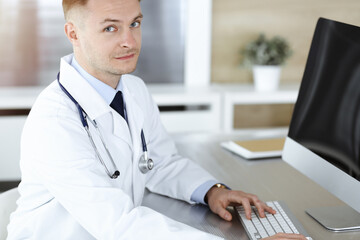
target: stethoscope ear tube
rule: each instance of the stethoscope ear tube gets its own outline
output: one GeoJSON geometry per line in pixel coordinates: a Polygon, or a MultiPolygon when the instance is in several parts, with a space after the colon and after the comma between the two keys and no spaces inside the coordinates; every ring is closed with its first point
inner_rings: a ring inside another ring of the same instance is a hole
{"type": "Polygon", "coordinates": [[[84,128],[87,128],[88,126],[87,122],[84,116],[83,110],[79,104],[78,103],[65,88],[60,82],[59,77],[60,79],[60,71],[57,76],[57,80],[59,85],[62,90],[73,102],[76,106],[80,117],[80,119],[84,128]]]}
{"type": "Polygon", "coordinates": [[[100,136],[103,145],[110,159],[115,170],[113,174],[111,174],[103,160],[97,148],[90,132],[85,111],[82,108],[79,104],[71,95],[60,82],[59,78],[60,76],[60,71],[57,76],[57,80],[59,85],[62,90],[73,102],[76,106],[80,117],[81,122],[87,133],[88,137],[95,152],[102,165],[104,166],[106,172],[109,176],[110,178],[115,179],[120,175],[120,171],[116,169],[116,166],[105,144],[102,136],[99,130],[98,129],[96,122],[91,121],[94,126],[97,130],[100,136]]]}
{"type": "MultiPolygon", "coordinates": [[[[95,120],[91,120],[90,118],[90,121],[98,133],[99,136],[103,146],[105,149],[109,158],[111,161],[114,169],[116,169],[116,166],[114,161],[106,145],[103,137],[99,129],[95,120]]],[[[109,173],[108,174],[112,179],[116,179],[120,174],[119,170],[115,170],[114,174],[110,175],[109,173]]],[[[101,159],[100,161],[107,171],[108,173],[109,172],[106,166],[99,153],[98,152],[96,146],[95,148],[97,152],[98,158],[101,159]]],[[[92,143],[93,141],[93,146],[95,146],[95,144],[92,138],[91,139],[92,143]]],[[[88,136],[90,133],[90,137],[91,135],[89,130],[87,130],[88,132],[88,136]]],[[[86,120],[86,115],[85,118],[86,120]]]]}
{"type": "MultiPolygon", "coordinates": [[[[85,128],[88,135],[90,141],[96,154],[99,159],[101,163],[104,167],[106,172],[110,177],[110,178],[115,179],[120,175],[120,172],[117,170],[115,170],[114,174],[111,174],[103,160],[94,142],[88,127],[85,128]]],[[[109,155],[115,167],[116,168],[115,164],[112,159],[111,155],[109,155]]],[[[106,149],[105,145],[104,146],[106,149]]]]}

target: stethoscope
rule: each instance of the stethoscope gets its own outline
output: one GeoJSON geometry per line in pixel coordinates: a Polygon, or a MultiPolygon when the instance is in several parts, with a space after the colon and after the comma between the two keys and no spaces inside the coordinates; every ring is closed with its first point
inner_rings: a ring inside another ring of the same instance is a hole
{"type": "MultiPolygon", "coordinates": [[[[103,146],[106,151],[108,156],[112,163],[114,169],[116,169],[113,174],[111,174],[105,163],[102,158],[97,148],[93,139],[87,122],[88,116],[86,112],[82,108],[80,105],[71,95],[59,81],[60,71],[57,76],[57,80],[59,85],[62,90],[72,101],[76,106],[78,110],[82,124],[86,131],[92,146],[95,152],[101,163],[104,167],[106,172],[111,179],[116,179],[120,175],[120,171],[118,170],[112,157],[105,143],[102,135],[95,120],[91,120],[89,117],[91,123],[97,131],[100,137],[103,146]]],[[[147,147],[143,130],[141,130],[141,136],[143,152],[139,160],[138,166],[140,171],[144,174],[153,169],[154,165],[153,160],[149,158],[148,154],[147,147]]],[[[125,114],[125,119],[127,122],[127,117],[125,114]]]]}

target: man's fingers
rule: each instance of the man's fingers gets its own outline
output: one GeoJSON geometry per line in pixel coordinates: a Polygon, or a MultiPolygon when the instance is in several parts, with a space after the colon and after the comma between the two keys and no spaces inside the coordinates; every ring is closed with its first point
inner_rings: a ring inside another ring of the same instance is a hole
{"type": "Polygon", "coordinates": [[[246,218],[250,220],[251,218],[251,213],[252,209],[250,203],[248,199],[244,198],[242,202],[241,203],[245,211],[246,218]]]}
{"type": "Polygon", "coordinates": [[[268,206],[264,203],[262,202],[258,202],[260,203],[255,203],[255,205],[258,211],[261,218],[265,217],[265,212],[267,212],[271,214],[276,214],[276,211],[272,208],[268,206]]]}
{"type": "Polygon", "coordinates": [[[256,197],[258,196],[252,195],[251,197],[253,204],[257,209],[261,218],[265,217],[265,211],[264,213],[265,204],[256,197]]]}
{"type": "Polygon", "coordinates": [[[257,209],[259,213],[260,217],[265,217],[265,211],[270,212],[268,213],[274,214],[277,212],[272,209],[272,208],[266,205],[266,204],[259,200],[257,196],[252,194],[245,194],[245,196],[240,196],[242,197],[237,196],[234,194],[232,194],[230,198],[231,202],[241,204],[243,205],[247,219],[251,219],[251,205],[254,205],[257,209]]]}
{"type": "Polygon", "coordinates": [[[222,218],[225,220],[230,221],[232,220],[232,216],[230,212],[228,212],[225,208],[219,207],[217,210],[217,214],[222,218]]]}
{"type": "Polygon", "coordinates": [[[275,210],[269,206],[265,204],[265,208],[264,206],[265,211],[272,214],[276,214],[276,210],[275,210]]]}
{"type": "Polygon", "coordinates": [[[239,191],[233,191],[224,189],[216,188],[212,188],[207,192],[208,199],[208,203],[212,211],[217,214],[222,218],[230,222],[233,216],[225,208],[230,205],[228,204],[235,205],[241,204],[244,209],[246,218],[250,220],[251,218],[251,213],[252,209],[251,205],[254,205],[257,209],[260,217],[265,217],[265,211],[274,214],[277,212],[267,205],[264,202],[260,201],[256,195],[246,193],[239,191]]]}
{"type": "MultiPolygon", "coordinates": [[[[257,209],[261,218],[265,217],[265,211],[271,213],[271,214],[275,214],[276,212],[275,210],[268,206],[263,202],[255,195],[251,194],[246,194],[246,196],[242,198],[242,201],[237,203],[241,203],[244,207],[246,215],[247,218],[250,219],[251,213],[251,209],[250,205],[254,205],[257,209]],[[247,209],[245,205],[247,205],[248,202],[249,204],[249,211],[247,211],[247,209]]],[[[233,197],[232,201],[235,202],[235,197],[233,197]]]]}

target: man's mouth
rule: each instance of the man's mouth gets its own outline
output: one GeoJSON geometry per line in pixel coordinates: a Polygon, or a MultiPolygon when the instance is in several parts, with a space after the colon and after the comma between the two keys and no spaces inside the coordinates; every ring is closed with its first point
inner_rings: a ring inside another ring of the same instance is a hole
{"type": "Polygon", "coordinates": [[[136,55],[133,53],[131,54],[125,55],[120,57],[116,57],[117,60],[127,60],[132,58],[136,55]]]}

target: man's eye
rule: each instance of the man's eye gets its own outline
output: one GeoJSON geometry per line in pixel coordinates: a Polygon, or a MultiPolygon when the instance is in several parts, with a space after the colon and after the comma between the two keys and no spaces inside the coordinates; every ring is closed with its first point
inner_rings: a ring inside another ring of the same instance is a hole
{"type": "Polygon", "coordinates": [[[112,32],[116,31],[116,28],[112,26],[108,26],[110,27],[105,28],[105,32],[112,32]]]}
{"type": "Polygon", "coordinates": [[[133,22],[130,26],[130,27],[135,28],[140,26],[140,22],[136,21],[137,22],[133,22]]]}

